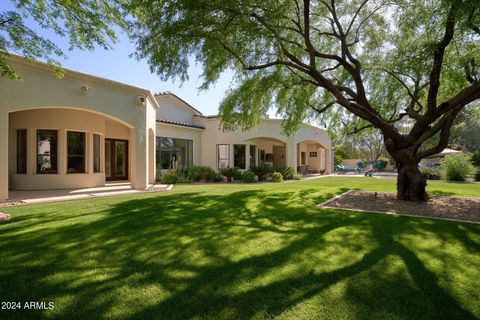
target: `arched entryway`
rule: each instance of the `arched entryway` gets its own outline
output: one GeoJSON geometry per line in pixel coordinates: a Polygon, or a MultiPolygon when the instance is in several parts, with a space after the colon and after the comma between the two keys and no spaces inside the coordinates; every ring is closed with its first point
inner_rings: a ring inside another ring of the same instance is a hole
{"type": "Polygon", "coordinates": [[[73,107],[37,107],[27,108],[8,113],[8,180],[10,189],[22,190],[69,189],[103,186],[109,178],[129,180],[131,170],[130,149],[133,133],[133,126],[114,117],[85,108],[73,107]]]}

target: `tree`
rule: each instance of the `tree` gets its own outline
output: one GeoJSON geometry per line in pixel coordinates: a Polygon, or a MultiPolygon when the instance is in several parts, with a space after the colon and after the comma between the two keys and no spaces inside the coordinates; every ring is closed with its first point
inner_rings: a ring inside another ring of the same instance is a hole
{"type": "Polygon", "coordinates": [[[397,192],[398,199],[427,201],[426,181],[420,174],[418,163],[422,158],[438,153],[447,145],[450,130],[457,114],[467,105],[480,98],[480,87],[478,61],[480,54],[480,2],[467,0],[398,0],[322,0],[318,1],[282,0],[274,1],[240,0],[165,0],[161,1],[133,0],[129,8],[137,18],[134,37],[137,44],[137,58],[147,58],[152,70],[164,77],[187,79],[188,59],[192,55],[203,68],[204,88],[215,82],[225,69],[233,69],[236,75],[237,84],[225,97],[220,108],[223,129],[228,130],[238,126],[247,130],[261,122],[261,115],[273,105],[285,119],[284,128],[285,133],[293,133],[303,120],[314,112],[320,114],[333,110],[347,110],[353,122],[365,121],[364,127],[374,127],[382,132],[387,151],[395,161],[398,169],[397,192]],[[422,150],[422,144],[435,134],[440,136],[438,145],[422,150]],[[401,133],[408,126],[408,133],[401,133]]]}
{"type": "Polygon", "coordinates": [[[459,118],[457,123],[453,126],[450,142],[453,146],[454,145],[458,146],[467,151],[472,151],[480,150],[480,110],[477,105],[475,108],[467,109],[462,112],[463,113],[459,118]]]}
{"type": "Polygon", "coordinates": [[[61,68],[56,58],[65,56],[64,51],[55,43],[51,40],[38,34],[38,32],[30,27],[27,19],[32,18],[40,28],[53,30],[59,36],[69,38],[70,49],[77,48],[91,50],[97,45],[107,49],[115,42],[115,33],[113,29],[113,24],[123,28],[127,27],[124,11],[119,0],[84,0],[80,1],[70,0],[10,0],[17,10],[0,11],[0,76],[18,80],[19,76],[4,58],[11,53],[16,53],[33,60],[46,60],[61,77],[61,68]]]}
{"type": "Polygon", "coordinates": [[[348,137],[354,147],[358,150],[360,154],[362,159],[366,159],[371,162],[375,162],[385,155],[385,147],[382,134],[379,131],[371,129],[366,129],[361,132],[355,135],[348,137]]]}

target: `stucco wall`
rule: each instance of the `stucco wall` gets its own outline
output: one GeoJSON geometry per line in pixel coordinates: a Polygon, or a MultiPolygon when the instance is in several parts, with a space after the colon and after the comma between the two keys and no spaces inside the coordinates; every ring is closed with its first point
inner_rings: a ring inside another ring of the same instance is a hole
{"type": "Polygon", "coordinates": [[[159,96],[155,96],[160,106],[157,111],[157,119],[161,119],[175,121],[183,123],[193,123],[193,116],[196,112],[174,96],[170,95],[163,95],[159,96]]]}
{"type": "Polygon", "coordinates": [[[156,128],[156,137],[167,137],[180,139],[193,140],[193,165],[202,165],[201,153],[202,147],[202,138],[203,129],[199,129],[193,128],[183,127],[175,125],[171,125],[162,123],[157,123],[156,128]]]}
{"type": "Polygon", "coordinates": [[[291,167],[296,170],[298,153],[296,144],[306,140],[316,142],[326,148],[330,148],[330,140],[326,132],[323,130],[306,125],[301,127],[295,135],[290,137],[286,136],[281,133],[281,120],[271,119],[266,119],[263,124],[249,131],[244,131],[238,130],[231,132],[224,132],[219,129],[220,120],[215,118],[203,118],[197,117],[195,122],[202,125],[206,128],[201,138],[202,142],[201,157],[202,164],[216,168],[217,166],[217,144],[230,144],[230,156],[231,166],[233,166],[233,144],[246,144],[248,149],[250,144],[257,145],[261,150],[263,142],[267,154],[273,152],[272,145],[286,145],[286,165],[291,167]]]}
{"type": "Polygon", "coordinates": [[[129,139],[130,129],[124,125],[115,122],[103,116],[89,112],[69,109],[50,109],[46,108],[14,112],[10,114],[9,121],[9,181],[11,189],[24,190],[50,189],[90,187],[104,185],[105,181],[104,162],[104,138],[129,139]],[[37,131],[40,129],[50,129],[57,130],[58,137],[57,174],[40,174],[36,173],[37,131]],[[67,131],[77,131],[86,133],[86,144],[85,173],[67,174],[67,146],[66,137],[67,131]],[[27,129],[27,174],[16,174],[16,129],[27,129]],[[101,172],[93,173],[93,134],[101,135],[100,152],[100,160],[101,172]]]}
{"type": "MultiPolygon", "coordinates": [[[[153,109],[156,103],[148,91],[119,83],[67,70],[63,79],[59,79],[55,77],[52,70],[43,64],[34,64],[20,58],[11,58],[11,63],[22,77],[22,81],[15,81],[0,77],[0,150],[8,150],[9,134],[8,122],[9,114],[18,111],[42,108],[65,108],[83,110],[103,115],[123,124],[130,129],[129,137],[130,141],[130,179],[134,188],[142,189],[147,186],[148,178],[147,135],[149,127],[146,114],[149,107],[153,109]],[[144,105],[138,103],[138,96],[144,96],[147,100],[144,105]]],[[[0,155],[0,199],[8,198],[8,180],[9,156],[3,151],[0,155]]]]}

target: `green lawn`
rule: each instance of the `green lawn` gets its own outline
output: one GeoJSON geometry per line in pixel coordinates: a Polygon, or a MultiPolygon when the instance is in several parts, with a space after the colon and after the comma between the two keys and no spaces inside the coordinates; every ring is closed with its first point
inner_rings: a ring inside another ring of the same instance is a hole
{"type": "MultiPolygon", "coordinates": [[[[170,192],[9,208],[2,210],[12,214],[12,221],[0,225],[0,301],[53,301],[56,308],[48,311],[0,311],[0,319],[44,318],[87,319],[208,319],[262,319],[266,318],[299,319],[480,319],[480,225],[314,208],[316,204],[351,188],[393,192],[395,180],[338,177],[291,183],[239,185],[178,185],[170,192]]],[[[480,184],[430,183],[430,193],[480,197],[480,184]]]]}

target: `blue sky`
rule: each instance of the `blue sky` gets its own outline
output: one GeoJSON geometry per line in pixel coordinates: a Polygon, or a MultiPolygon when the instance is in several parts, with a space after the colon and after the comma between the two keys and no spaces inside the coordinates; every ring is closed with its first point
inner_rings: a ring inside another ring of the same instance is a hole
{"type": "MultiPolygon", "coordinates": [[[[179,96],[207,115],[217,114],[219,105],[226,91],[230,86],[232,78],[232,73],[226,72],[215,85],[206,91],[197,90],[201,83],[199,77],[202,72],[201,68],[192,63],[189,72],[189,81],[184,83],[170,81],[162,82],[157,75],[151,74],[147,62],[128,57],[135,51],[135,47],[125,35],[117,32],[118,42],[113,49],[107,51],[101,48],[91,51],[83,51],[76,49],[68,52],[68,39],[59,37],[51,31],[41,29],[35,22],[30,19],[26,22],[29,27],[53,41],[64,50],[69,59],[58,59],[63,67],[125,83],[147,89],[155,93],[159,92],[170,91],[179,96]]],[[[1,0],[3,10],[16,10],[9,0],[1,0]]]]}

